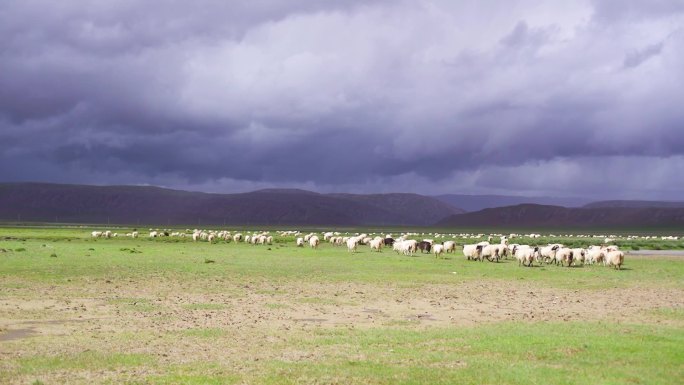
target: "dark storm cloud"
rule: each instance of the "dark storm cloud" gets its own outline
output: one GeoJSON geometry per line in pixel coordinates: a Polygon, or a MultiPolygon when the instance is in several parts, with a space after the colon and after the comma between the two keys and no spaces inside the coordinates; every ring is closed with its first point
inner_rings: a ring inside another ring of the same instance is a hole
{"type": "Polygon", "coordinates": [[[273,186],[293,186],[329,191],[503,192],[598,196],[675,197],[684,191],[684,182],[675,176],[684,168],[684,113],[680,106],[684,84],[684,7],[681,1],[590,1],[565,4],[531,1],[398,2],[222,1],[205,0],[188,5],[174,1],[133,2],[7,1],[0,3],[0,176],[4,180],[37,180],[92,183],[146,183],[222,192],[273,186]]]}
{"type": "Polygon", "coordinates": [[[624,66],[627,68],[632,68],[637,66],[643,63],[647,60],[661,53],[663,47],[662,43],[658,43],[651,45],[647,46],[640,50],[632,52],[627,54],[624,60],[624,66]]]}

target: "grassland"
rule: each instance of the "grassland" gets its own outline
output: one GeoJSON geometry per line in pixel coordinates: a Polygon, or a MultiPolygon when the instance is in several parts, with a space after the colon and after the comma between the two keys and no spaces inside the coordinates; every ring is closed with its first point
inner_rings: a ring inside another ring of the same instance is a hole
{"type": "Polygon", "coordinates": [[[296,248],[291,239],[279,239],[271,246],[197,242],[173,239],[91,239],[87,228],[0,228],[0,383],[172,383],[195,384],[254,383],[277,384],[314,383],[367,384],[677,384],[684,378],[684,257],[628,257],[623,272],[598,266],[567,268],[551,266],[524,268],[509,260],[500,263],[468,262],[457,252],[439,260],[430,255],[400,256],[388,250],[377,254],[365,249],[354,255],[325,243],[319,250],[296,248]]]}

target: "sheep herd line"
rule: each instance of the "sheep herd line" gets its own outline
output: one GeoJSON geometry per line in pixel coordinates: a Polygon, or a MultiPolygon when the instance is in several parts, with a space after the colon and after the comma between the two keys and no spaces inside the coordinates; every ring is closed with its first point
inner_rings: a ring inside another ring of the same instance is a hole
{"type": "MultiPolygon", "coordinates": [[[[277,231],[276,235],[282,239],[294,238],[296,247],[306,246],[317,250],[323,241],[335,246],[346,247],[348,252],[356,253],[360,246],[368,246],[371,252],[381,252],[383,248],[392,248],[396,253],[411,256],[419,251],[433,254],[437,257],[442,257],[447,253],[453,253],[461,246],[465,258],[470,261],[483,261],[498,262],[502,259],[514,258],[520,266],[530,267],[534,265],[552,264],[562,266],[602,264],[620,270],[624,262],[624,254],[615,243],[616,236],[590,235],[577,235],[578,238],[590,237],[602,239],[601,245],[593,245],[586,248],[569,248],[558,242],[545,245],[529,245],[510,242],[513,238],[526,237],[532,239],[540,238],[541,234],[511,234],[507,235],[497,234],[492,235],[478,234],[449,234],[429,233],[432,239],[425,238],[421,240],[409,239],[418,236],[425,236],[425,233],[403,233],[396,238],[391,234],[375,235],[366,233],[350,235],[332,231],[320,234],[316,233],[304,234],[298,231],[277,231]],[[447,237],[478,240],[482,238],[488,239],[476,243],[459,245],[453,240],[435,241],[447,237]],[[491,243],[497,236],[500,243],[491,243]]],[[[233,232],[225,230],[192,230],[178,231],[150,229],[148,237],[153,238],[169,237],[190,238],[195,242],[204,241],[212,243],[221,242],[242,242],[255,245],[272,245],[275,238],[268,232],[233,232]]],[[[90,234],[95,238],[118,238],[118,233],[107,231],[94,231],[90,234]]],[[[140,233],[136,230],[125,234],[126,237],[138,238],[140,233]]],[[[670,236],[674,240],[679,238],[670,236]]]]}

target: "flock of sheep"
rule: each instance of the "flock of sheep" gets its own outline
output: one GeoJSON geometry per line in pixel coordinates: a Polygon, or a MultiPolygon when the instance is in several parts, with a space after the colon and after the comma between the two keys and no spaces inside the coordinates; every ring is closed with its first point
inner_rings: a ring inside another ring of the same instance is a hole
{"type": "Polygon", "coordinates": [[[594,245],[587,248],[570,248],[558,243],[541,246],[532,245],[509,244],[508,239],[502,237],[500,244],[491,244],[487,241],[463,246],[463,254],[469,260],[482,260],[497,261],[501,258],[506,258],[510,255],[517,259],[519,265],[531,267],[535,261],[539,264],[544,263],[570,267],[574,264],[593,264],[598,263],[620,269],[624,262],[624,254],[617,245],[604,245],[598,246],[594,245]]]}
{"type": "MultiPolygon", "coordinates": [[[[462,251],[467,260],[497,262],[510,256],[516,259],[519,265],[529,267],[535,264],[553,264],[563,266],[594,264],[598,263],[620,269],[624,262],[624,253],[615,245],[610,243],[615,241],[616,236],[592,235],[578,235],[574,237],[581,238],[588,237],[601,238],[604,243],[600,246],[591,246],[587,248],[570,248],[558,243],[543,245],[527,245],[509,242],[509,239],[524,237],[532,239],[540,238],[541,234],[511,234],[507,235],[497,234],[488,236],[484,234],[448,234],[430,233],[433,238],[459,237],[465,240],[487,238],[487,240],[472,244],[463,244],[462,251]],[[500,243],[490,243],[498,235],[500,243]]],[[[392,234],[376,235],[372,237],[367,234],[343,235],[339,232],[311,233],[305,235],[298,231],[278,231],[277,236],[284,238],[295,238],[295,244],[299,247],[308,246],[316,250],[324,241],[334,246],[346,246],[348,252],[356,253],[361,245],[367,245],[371,252],[379,252],[386,247],[391,247],[393,251],[405,255],[413,255],[418,251],[432,253],[436,258],[456,251],[457,243],[453,240],[436,241],[432,239],[415,240],[409,238],[426,234],[404,233],[395,239],[392,234]]],[[[187,237],[195,241],[220,242],[243,242],[256,245],[272,245],[275,237],[264,231],[240,233],[223,230],[202,230],[198,229],[181,231],[150,229],[149,238],[170,237],[187,237]]],[[[118,233],[107,231],[92,231],[92,236],[96,238],[108,238],[117,237],[118,233]]],[[[124,234],[128,237],[135,238],[139,236],[138,230],[124,234]]],[[[668,239],[677,240],[678,237],[667,236],[668,239]]],[[[639,236],[630,236],[626,239],[633,239],[639,236]]]]}
{"type": "MultiPolygon", "coordinates": [[[[517,259],[520,265],[531,267],[534,262],[567,266],[600,263],[620,269],[624,261],[624,253],[615,245],[592,246],[586,249],[582,248],[569,248],[557,243],[544,246],[534,246],[509,243],[507,236],[500,236],[500,244],[492,244],[488,241],[463,245],[463,254],[469,260],[475,260],[497,262],[502,258],[506,258],[510,255],[517,259]]],[[[457,244],[452,240],[448,240],[438,243],[431,239],[415,240],[403,235],[396,240],[389,233],[384,237],[376,236],[372,238],[365,234],[348,237],[336,236],[334,232],[324,233],[324,239],[334,245],[345,244],[349,252],[356,252],[359,245],[368,245],[371,251],[380,251],[383,246],[391,246],[395,252],[411,256],[419,250],[432,253],[438,258],[445,253],[455,252],[457,244]]],[[[307,241],[312,248],[317,248],[320,243],[318,236],[314,234],[310,234],[296,239],[296,245],[302,247],[307,241]]],[[[534,234],[531,238],[539,238],[538,234],[534,234]]]]}

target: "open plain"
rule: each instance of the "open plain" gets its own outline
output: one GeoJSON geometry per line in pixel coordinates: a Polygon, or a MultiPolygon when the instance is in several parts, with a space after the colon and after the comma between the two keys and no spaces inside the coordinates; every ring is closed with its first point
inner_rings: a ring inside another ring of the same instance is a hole
{"type": "Polygon", "coordinates": [[[293,237],[276,236],[271,246],[219,241],[215,243],[169,238],[92,238],[88,228],[6,228],[0,228],[0,382],[14,384],[89,383],[205,383],[438,384],[676,384],[684,379],[684,258],[676,255],[627,255],[623,270],[618,271],[598,264],[568,267],[548,265],[521,268],[513,258],[496,263],[467,261],[459,249],[440,258],[423,252],[408,257],[386,248],[378,254],[361,245],[357,254],[325,242],[317,249],[296,247],[293,237]]]}

